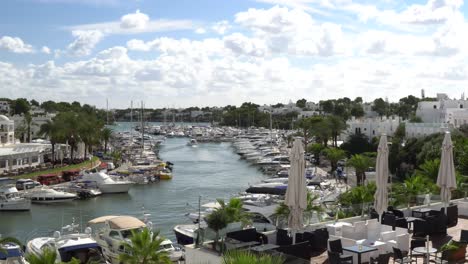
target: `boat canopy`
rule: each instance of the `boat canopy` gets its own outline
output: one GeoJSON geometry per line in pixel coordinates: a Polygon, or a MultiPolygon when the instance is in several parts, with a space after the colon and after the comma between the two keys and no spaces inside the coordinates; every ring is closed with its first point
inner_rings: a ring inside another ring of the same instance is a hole
{"type": "Polygon", "coordinates": [[[106,221],[111,219],[114,218],[118,217],[119,216],[115,216],[109,215],[111,216],[104,216],[93,219],[88,222],[89,225],[94,224],[98,224],[105,223],[106,221]]]}
{"type": "Polygon", "coordinates": [[[112,229],[128,229],[141,228],[146,226],[146,224],[140,220],[134,217],[130,216],[120,216],[108,220],[109,224],[112,229]]]}

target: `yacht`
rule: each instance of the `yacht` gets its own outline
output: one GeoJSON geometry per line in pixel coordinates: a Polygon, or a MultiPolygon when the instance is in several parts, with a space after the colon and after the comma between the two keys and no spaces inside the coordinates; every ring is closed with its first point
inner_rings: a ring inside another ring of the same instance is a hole
{"type": "Polygon", "coordinates": [[[57,203],[68,202],[78,198],[76,194],[60,191],[50,188],[46,186],[42,186],[27,190],[24,195],[25,197],[30,199],[34,203],[43,203],[41,204],[57,203]]]}
{"type": "Polygon", "coordinates": [[[105,173],[103,172],[97,172],[95,173],[84,173],[81,177],[79,181],[89,181],[96,182],[97,186],[103,194],[116,193],[127,193],[132,185],[135,183],[125,180],[115,180],[105,173]]]}
{"type": "Polygon", "coordinates": [[[63,263],[71,261],[74,258],[78,260],[81,264],[92,263],[110,263],[105,260],[100,247],[91,236],[91,229],[87,228],[84,233],[77,232],[78,225],[73,223],[62,228],[63,236],[60,231],[55,231],[52,237],[39,237],[29,241],[26,246],[26,254],[41,255],[46,248],[57,252],[57,256],[56,263],[63,263]]]}
{"type": "Polygon", "coordinates": [[[30,210],[31,204],[31,200],[25,198],[20,196],[18,191],[14,184],[12,179],[2,178],[0,181],[0,211],[25,211],[30,210]]]}
{"type": "MultiPolygon", "coordinates": [[[[128,242],[131,237],[132,231],[140,232],[144,228],[152,229],[152,223],[150,222],[146,223],[132,216],[104,216],[89,221],[88,224],[92,229],[93,237],[100,246],[102,247],[103,253],[107,260],[112,263],[118,263],[119,254],[123,253],[122,242],[128,242]]],[[[164,239],[159,248],[158,251],[167,251],[171,261],[185,260],[185,255],[182,249],[174,246],[170,240],[164,239]]]]}
{"type": "Polygon", "coordinates": [[[28,264],[23,255],[24,255],[22,250],[20,246],[16,244],[12,243],[7,243],[3,244],[0,244],[0,264],[28,264]]]}

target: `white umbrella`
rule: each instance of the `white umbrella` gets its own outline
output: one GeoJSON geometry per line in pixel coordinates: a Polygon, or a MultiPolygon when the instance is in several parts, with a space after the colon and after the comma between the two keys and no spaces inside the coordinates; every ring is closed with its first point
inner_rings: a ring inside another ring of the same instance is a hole
{"type": "Polygon", "coordinates": [[[382,134],[380,140],[378,147],[376,163],[376,186],[377,188],[374,197],[375,198],[374,203],[374,207],[380,217],[383,213],[387,208],[388,206],[388,191],[387,189],[389,173],[388,164],[388,159],[389,151],[387,142],[387,138],[386,134],[382,134]]]}
{"type": "Polygon", "coordinates": [[[456,184],[455,169],[453,155],[453,146],[450,134],[450,132],[446,132],[442,145],[441,161],[438,174],[437,183],[441,190],[441,198],[446,207],[450,201],[451,197],[451,191],[456,189],[456,184]]]}
{"type": "MultiPolygon", "coordinates": [[[[307,189],[304,175],[305,171],[304,150],[301,138],[296,138],[293,145],[290,155],[291,166],[289,170],[288,185],[285,199],[285,203],[289,208],[290,210],[288,222],[288,226],[291,230],[296,231],[303,228],[303,212],[307,206],[307,189]]],[[[295,235],[293,231],[293,243],[295,243],[295,235]]]]}

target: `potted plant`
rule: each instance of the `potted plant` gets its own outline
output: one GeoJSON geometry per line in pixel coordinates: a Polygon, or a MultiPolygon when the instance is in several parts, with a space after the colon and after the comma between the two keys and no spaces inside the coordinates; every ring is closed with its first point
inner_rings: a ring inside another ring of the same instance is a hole
{"type": "Polygon", "coordinates": [[[447,243],[443,245],[440,249],[442,252],[442,259],[446,260],[450,262],[452,261],[454,262],[458,261],[463,260],[465,259],[466,249],[466,244],[465,244],[451,240],[447,243]]]}

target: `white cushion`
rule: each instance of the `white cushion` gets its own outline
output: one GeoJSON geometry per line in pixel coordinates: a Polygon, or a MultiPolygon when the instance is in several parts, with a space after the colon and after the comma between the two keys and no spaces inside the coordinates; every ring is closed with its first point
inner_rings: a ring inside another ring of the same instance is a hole
{"type": "Polygon", "coordinates": [[[342,237],[343,237],[351,239],[356,240],[355,231],[354,226],[347,226],[345,225],[341,227],[342,237]]]}
{"type": "Polygon", "coordinates": [[[376,221],[370,221],[368,220],[367,224],[366,222],[366,227],[367,237],[369,240],[374,241],[378,240],[380,237],[380,223],[376,221]]]}
{"type": "Polygon", "coordinates": [[[360,221],[354,223],[354,231],[355,233],[354,238],[357,239],[367,239],[367,229],[366,222],[362,221],[360,221]]]}
{"type": "Polygon", "coordinates": [[[386,231],[381,233],[381,240],[385,242],[388,241],[392,240],[396,240],[396,232],[394,231],[386,231]]]}

